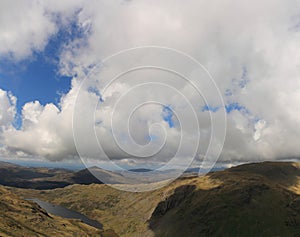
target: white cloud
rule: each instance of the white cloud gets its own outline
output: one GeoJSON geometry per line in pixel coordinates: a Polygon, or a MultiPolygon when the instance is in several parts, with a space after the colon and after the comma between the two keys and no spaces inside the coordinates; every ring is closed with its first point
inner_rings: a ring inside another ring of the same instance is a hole
{"type": "Polygon", "coordinates": [[[25,2],[21,0],[11,1],[5,0],[0,2],[0,27],[1,31],[0,38],[0,52],[1,56],[10,57],[15,60],[21,60],[32,55],[33,52],[43,50],[51,37],[57,33],[60,27],[69,23],[75,10],[80,8],[82,1],[50,1],[30,0],[25,2]]]}
{"type": "Polygon", "coordinates": [[[32,156],[45,157],[51,160],[71,159],[77,155],[73,141],[72,126],[72,117],[74,98],[73,96],[75,88],[61,99],[60,109],[53,104],[48,104],[43,106],[37,101],[28,103],[23,106],[22,115],[23,122],[21,130],[11,129],[3,131],[4,143],[10,151],[14,154],[19,151],[26,153],[32,156]]]}
{"type": "Polygon", "coordinates": [[[0,102],[1,100],[0,107],[0,131],[2,131],[11,127],[11,125],[14,120],[16,113],[16,108],[15,110],[16,102],[16,97],[14,96],[9,92],[3,91],[5,90],[0,89],[0,102]]]}
{"type": "Polygon", "coordinates": [[[3,55],[10,55],[14,58],[18,59],[22,59],[32,54],[33,49],[39,51],[44,48],[50,36],[55,33],[57,29],[54,23],[46,16],[45,8],[41,2],[33,1],[29,2],[19,1],[13,1],[1,1],[0,10],[0,26],[1,30],[0,39],[0,53],[3,55]]]}

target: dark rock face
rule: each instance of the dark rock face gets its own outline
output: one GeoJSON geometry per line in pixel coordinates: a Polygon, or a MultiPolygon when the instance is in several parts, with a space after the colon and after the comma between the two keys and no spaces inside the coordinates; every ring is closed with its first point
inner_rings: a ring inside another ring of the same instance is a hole
{"type": "Polygon", "coordinates": [[[297,212],[300,213],[300,197],[295,198],[292,202],[290,202],[288,206],[297,212]]]}
{"type": "Polygon", "coordinates": [[[269,188],[270,187],[265,184],[251,184],[251,185],[244,187],[242,188],[244,189],[237,189],[233,190],[227,194],[230,196],[236,197],[235,200],[233,200],[232,204],[240,206],[250,204],[250,203],[252,200],[252,198],[258,195],[261,195],[263,192],[268,190],[269,188]]]}
{"type": "Polygon", "coordinates": [[[154,211],[152,215],[152,218],[160,217],[167,213],[170,210],[174,208],[179,206],[185,199],[188,195],[189,195],[195,190],[196,186],[192,185],[185,185],[175,189],[174,194],[170,196],[163,201],[158,204],[154,211]]]}

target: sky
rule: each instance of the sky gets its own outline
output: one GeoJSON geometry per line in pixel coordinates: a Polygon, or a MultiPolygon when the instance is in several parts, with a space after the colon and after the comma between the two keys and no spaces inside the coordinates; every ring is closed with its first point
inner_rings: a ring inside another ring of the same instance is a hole
{"type": "Polygon", "coordinates": [[[298,159],[300,155],[299,137],[300,133],[300,0],[269,0],[245,2],[234,0],[215,1],[193,0],[183,2],[178,0],[152,1],[141,0],[121,1],[45,0],[13,1],[3,0],[0,4],[0,158],[8,160],[27,160],[51,162],[78,162],[81,158],[84,163],[100,162],[106,165],[111,162],[123,167],[137,166],[144,167],[167,167],[194,166],[211,167],[217,162],[229,164],[270,160],[298,159]]]}

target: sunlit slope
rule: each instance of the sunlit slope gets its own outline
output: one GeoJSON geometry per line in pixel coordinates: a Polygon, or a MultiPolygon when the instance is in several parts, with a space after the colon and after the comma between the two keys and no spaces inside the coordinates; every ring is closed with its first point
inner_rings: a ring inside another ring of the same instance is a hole
{"type": "Polygon", "coordinates": [[[152,192],[138,193],[123,192],[101,184],[83,185],[75,185],[60,189],[45,191],[35,191],[31,190],[19,191],[28,196],[36,196],[40,198],[81,212],[93,219],[100,221],[106,229],[112,228],[121,236],[236,236],[300,236],[300,198],[298,194],[298,188],[300,173],[298,164],[289,162],[279,163],[268,162],[264,163],[250,164],[235,167],[224,171],[214,172],[202,177],[196,177],[182,178],[163,188],[152,192]]]}
{"type": "Polygon", "coordinates": [[[20,198],[0,185],[0,236],[100,236],[100,231],[81,222],[76,220],[68,220],[55,216],[50,215],[42,209],[36,204],[32,202],[20,199],[20,198]]]}

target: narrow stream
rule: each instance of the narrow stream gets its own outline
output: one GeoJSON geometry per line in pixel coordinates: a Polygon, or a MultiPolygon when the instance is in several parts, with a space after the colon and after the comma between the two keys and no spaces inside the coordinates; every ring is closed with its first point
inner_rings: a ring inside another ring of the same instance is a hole
{"type": "Polygon", "coordinates": [[[81,220],[84,223],[88,225],[92,226],[96,228],[101,229],[103,228],[103,225],[97,221],[95,220],[90,219],[86,216],[78,212],[74,211],[71,210],[61,206],[52,204],[47,202],[42,201],[36,198],[29,198],[31,199],[26,199],[34,202],[38,204],[41,208],[45,209],[48,213],[59,216],[64,218],[77,219],[81,220]]]}

